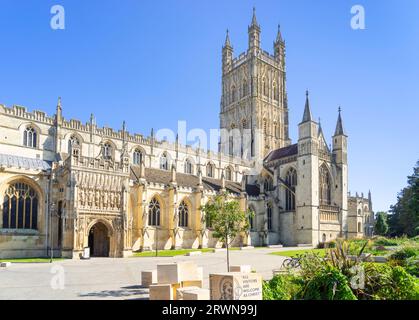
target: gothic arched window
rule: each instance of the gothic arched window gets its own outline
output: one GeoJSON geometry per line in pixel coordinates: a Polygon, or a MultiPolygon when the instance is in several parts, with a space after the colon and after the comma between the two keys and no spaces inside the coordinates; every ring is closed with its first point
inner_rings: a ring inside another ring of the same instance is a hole
{"type": "Polygon", "coordinates": [[[182,201],[179,206],[178,210],[179,218],[179,227],[188,227],[188,213],[189,213],[188,209],[188,205],[183,201],[182,201]]]}
{"type": "Polygon", "coordinates": [[[272,191],[273,189],[273,182],[272,178],[268,177],[266,177],[266,179],[264,181],[264,190],[267,191],[272,191]]]}
{"type": "Polygon", "coordinates": [[[159,226],[160,224],[160,213],[161,209],[159,201],[155,198],[154,198],[150,201],[149,206],[149,208],[148,225],[153,226],[159,226]]]}
{"type": "Polygon", "coordinates": [[[271,203],[268,203],[267,206],[267,225],[268,231],[271,231],[273,228],[272,210],[272,206],[271,203]]]}
{"type": "Polygon", "coordinates": [[[244,80],[242,86],[242,97],[244,97],[248,95],[248,89],[247,80],[244,80]]]}
{"type": "Polygon", "coordinates": [[[274,99],[275,100],[277,100],[278,102],[279,98],[279,89],[276,83],[274,81],[273,85],[274,99]]]}
{"type": "Polygon", "coordinates": [[[285,204],[285,208],[287,211],[291,211],[295,210],[295,193],[297,182],[297,173],[295,169],[291,168],[287,173],[285,180],[289,188],[285,188],[285,198],[286,202],[285,204]]]}
{"type": "Polygon", "coordinates": [[[268,96],[268,84],[266,78],[263,78],[262,81],[262,91],[264,96],[268,96]]]}
{"type": "Polygon", "coordinates": [[[331,184],[329,172],[326,166],[322,165],[320,168],[319,175],[319,188],[320,204],[323,205],[330,205],[331,203],[331,188],[330,186],[331,184]]]}
{"type": "Polygon", "coordinates": [[[9,186],[4,194],[3,205],[3,228],[8,229],[37,229],[39,204],[39,199],[37,194],[33,188],[26,184],[21,182],[17,182],[9,186]]]}
{"type": "Polygon", "coordinates": [[[191,161],[191,160],[188,159],[186,160],[184,166],[185,164],[184,172],[187,174],[193,174],[193,165],[191,161]]]}
{"type": "Polygon", "coordinates": [[[207,178],[208,177],[209,177],[213,178],[215,173],[214,171],[215,171],[214,165],[212,163],[208,163],[206,167],[207,178]]]}
{"type": "Polygon", "coordinates": [[[79,139],[74,135],[72,136],[71,136],[68,142],[68,153],[74,156],[79,156],[80,154],[80,149],[81,145],[79,139]]]}
{"type": "Polygon", "coordinates": [[[108,142],[107,142],[103,145],[102,150],[102,154],[104,159],[112,159],[112,155],[113,151],[112,145],[108,142]]]}
{"type": "Polygon", "coordinates": [[[278,122],[274,122],[274,130],[275,138],[277,138],[278,140],[279,136],[279,127],[277,123],[278,122]]]}
{"type": "Polygon", "coordinates": [[[27,126],[23,133],[23,142],[24,146],[32,148],[36,148],[37,146],[37,133],[35,129],[31,126],[27,126]]]}
{"type": "Polygon", "coordinates": [[[233,104],[236,100],[236,87],[233,85],[231,88],[231,101],[233,104]]]}
{"type": "Polygon", "coordinates": [[[140,165],[143,160],[143,154],[141,150],[137,148],[137,150],[136,148],[133,154],[133,163],[136,165],[140,165]]]}
{"type": "Polygon", "coordinates": [[[168,157],[166,153],[162,153],[164,154],[160,157],[160,169],[163,170],[168,170],[169,166],[168,159],[168,157]]]}

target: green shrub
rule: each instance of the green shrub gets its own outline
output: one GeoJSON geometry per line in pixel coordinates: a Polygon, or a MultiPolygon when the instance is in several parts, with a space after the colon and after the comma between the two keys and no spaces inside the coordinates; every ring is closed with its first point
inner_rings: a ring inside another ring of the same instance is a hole
{"type": "Polygon", "coordinates": [[[390,259],[396,260],[403,261],[407,259],[412,257],[419,256],[419,247],[416,247],[406,246],[399,249],[392,254],[390,255],[390,259]]]}
{"type": "Polygon", "coordinates": [[[400,266],[392,266],[388,264],[365,263],[364,267],[365,273],[365,288],[358,292],[358,297],[362,299],[387,300],[419,300],[419,280],[406,272],[404,268],[400,266]]]}
{"type": "Polygon", "coordinates": [[[396,238],[397,239],[391,239],[383,237],[378,237],[372,240],[376,246],[396,246],[400,244],[400,240],[396,238]]]}
{"type": "Polygon", "coordinates": [[[294,300],[297,294],[301,289],[301,284],[302,282],[301,277],[296,276],[292,274],[280,274],[282,275],[277,275],[269,281],[263,281],[263,300],[294,300]]]}
{"type": "Polygon", "coordinates": [[[416,255],[416,257],[413,257],[406,259],[404,266],[404,267],[408,273],[416,277],[419,277],[419,259],[416,255]]]}
{"type": "Polygon", "coordinates": [[[311,279],[308,279],[298,297],[305,300],[355,300],[357,299],[349,285],[347,278],[337,269],[327,264],[324,268],[320,269],[311,279]]]}
{"type": "Polygon", "coordinates": [[[335,248],[336,246],[336,241],[332,240],[333,241],[325,242],[320,242],[317,247],[317,248],[321,249],[326,248],[335,248]]]}

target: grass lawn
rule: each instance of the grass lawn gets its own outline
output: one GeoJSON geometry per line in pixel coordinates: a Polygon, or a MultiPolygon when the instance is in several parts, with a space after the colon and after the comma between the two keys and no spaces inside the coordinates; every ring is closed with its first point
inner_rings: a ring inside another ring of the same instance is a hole
{"type": "MultiPolygon", "coordinates": [[[[201,249],[189,249],[169,250],[158,250],[158,257],[172,257],[181,255],[185,255],[186,253],[196,251],[200,251],[204,253],[213,252],[215,248],[205,248],[201,249]]],[[[157,252],[153,251],[145,251],[143,252],[137,252],[133,254],[133,257],[155,257],[157,252]]],[[[235,247],[228,249],[231,250],[239,250],[239,248],[233,248],[235,247]]]]}
{"type": "Polygon", "coordinates": [[[300,255],[303,254],[307,252],[312,252],[317,254],[321,257],[324,257],[326,253],[326,249],[303,249],[299,250],[294,250],[282,251],[270,253],[270,254],[275,255],[288,257],[292,257],[293,258],[298,256],[296,255],[300,255]]]}
{"type": "MultiPolygon", "coordinates": [[[[50,262],[50,258],[15,258],[11,259],[0,259],[0,262],[4,262],[21,263],[48,263],[50,262]]],[[[53,261],[60,261],[65,260],[64,258],[54,258],[53,261]]]]}

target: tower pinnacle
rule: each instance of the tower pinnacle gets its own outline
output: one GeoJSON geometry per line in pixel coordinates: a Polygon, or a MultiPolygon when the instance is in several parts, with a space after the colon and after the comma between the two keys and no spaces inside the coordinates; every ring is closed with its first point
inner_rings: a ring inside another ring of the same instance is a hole
{"type": "Polygon", "coordinates": [[[306,98],[305,107],[304,111],[303,118],[302,122],[305,122],[312,121],[312,116],[309,103],[309,92],[307,89],[306,94],[306,98]]]}
{"type": "Polygon", "coordinates": [[[282,36],[280,28],[280,26],[278,23],[278,30],[276,39],[276,43],[284,42],[283,41],[282,36]]]}
{"type": "Polygon", "coordinates": [[[229,31],[227,28],[226,32],[226,36],[225,43],[224,47],[231,47],[231,44],[229,35],[229,31]]]}
{"type": "Polygon", "coordinates": [[[338,118],[335,133],[334,135],[336,136],[341,135],[345,135],[343,127],[342,119],[341,114],[341,108],[339,105],[338,112],[339,113],[338,118]]]}

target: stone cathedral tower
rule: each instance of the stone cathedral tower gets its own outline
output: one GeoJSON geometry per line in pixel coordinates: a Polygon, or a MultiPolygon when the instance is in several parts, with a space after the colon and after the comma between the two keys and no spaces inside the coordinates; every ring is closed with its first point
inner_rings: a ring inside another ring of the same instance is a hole
{"type": "Polygon", "coordinates": [[[270,151],[290,145],[288,126],[288,112],[286,86],[285,57],[285,44],[278,26],[277,38],[274,42],[274,56],[260,48],[260,39],[261,29],[257,21],[254,9],[251,24],[248,28],[248,50],[237,57],[233,58],[233,50],[228,31],[222,51],[222,91],[220,117],[220,127],[222,131],[220,148],[225,154],[236,155],[249,159],[262,160],[270,151]]]}

